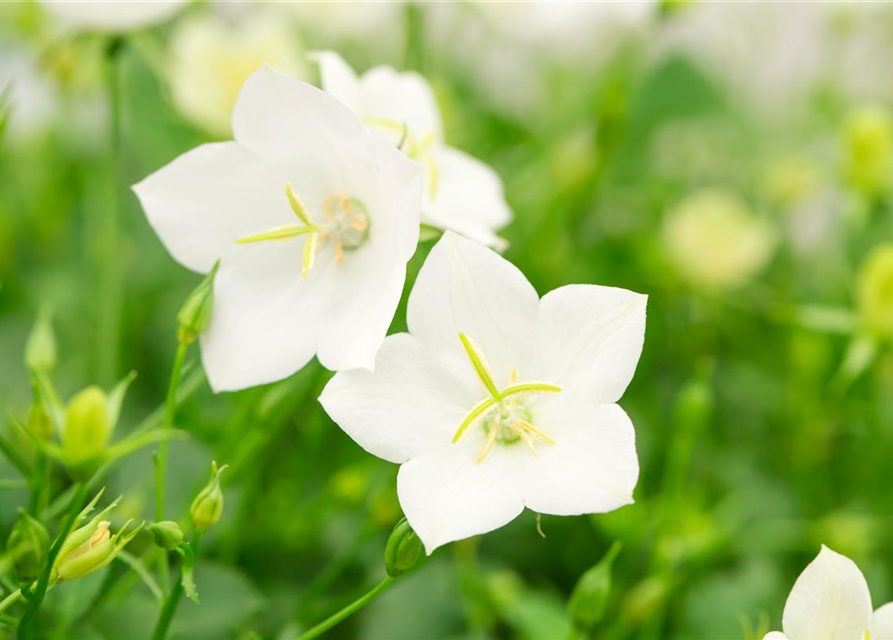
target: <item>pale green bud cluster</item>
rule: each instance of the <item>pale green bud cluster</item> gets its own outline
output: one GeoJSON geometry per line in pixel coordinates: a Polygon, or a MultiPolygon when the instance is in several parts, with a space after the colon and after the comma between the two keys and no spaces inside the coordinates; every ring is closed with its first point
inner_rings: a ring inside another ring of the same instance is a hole
{"type": "Polygon", "coordinates": [[[394,527],[385,547],[384,557],[387,574],[391,577],[396,577],[412,568],[418,560],[422,551],[422,542],[404,517],[394,527]]]}
{"type": "Polygon", "coordinates": [[[893,117],[886,108],[874,104],[855,109],[847,118],[843,129],[844,172],[848,181],[853,188],[870,196],[876,196],[886,191],[889,186],[893,167],[893,117]]]}
{"type": "Polygon", "coordinates": [[[190,512],[195,526],[200,530],[204,530],[219,521],[223,511],[224,499],[220,484],[220,476],[228,465],[218,468],[216,462],[212,462],[212,475],[208,484],[193,501],[190,512]]]}
{"type": "Polygon", "coordinates": [[[202,333],[207,329],[210,323],[214,299],[213,284],[215,276],[219,266],[219,261],[190,295],[177,315],[178,326],[178,339],[184,343],[191,343],[202,333]]]}
{"type": "Polygon", "coordinates": [[[25,364],[31,371],[50,371],[55,367],[57,360],[56,338],[53,331],[50,311],[44,310],[39,315],[37,321],[28,337],[25,347],[25,364]]]}
{"type": "Polygon", "coordinates": [[[574,626],[583,631],[591,631],[604,617],[611,592],[612,580],[612,565],[622,546],[616,541],[602,559],[585,573],[579,579],[571,595],[568,605],[568,609],[574,626]]]}
{"type": "Polygon", "coordinates": [[[888,243],[880,246],[873,250],[864,261],[858,273],[856,281],[856,303],[862,328],[874,337],[886,339],[893,338],[893,244],[888,243]]]}
{"type": "Polygon", "coordinates": [[[10,533],[7,542],[7,547],[13,558],[13,567],[16,577],[23,582],[33,581],[37,578],[46,560],[50,543],[48,533],[43,525],[24,511],[20,509],[20,517],[10,533]]]}

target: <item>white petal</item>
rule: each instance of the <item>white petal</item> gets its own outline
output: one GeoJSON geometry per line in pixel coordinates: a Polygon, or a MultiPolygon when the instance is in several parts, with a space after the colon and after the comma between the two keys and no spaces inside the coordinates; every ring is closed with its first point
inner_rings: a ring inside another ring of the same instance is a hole
{"type": "Polygon", "coordinates": [[[632,494],[638,478],[639,467],[635,447],[635,435],[632,423],[622,408],[615,404],[598,404],[585,393],[544,398],[532,408],[532,423],[555,441],[555,445],[537,444],[538,456],[527,455],[524,462],[524,497],[526,506],[536,512],[557,515],[573,515],[608,512],[633,502],[632,494]]]}
{"type": "Polygon", "coordinates": [[[515,452],[499,446],[480,464],[476,464],[477,450],[481,438],[466,437],[457,444],[431,450],[415,457],[401,467],[398,476],[398,495],[401,506],[411,526],[423,542],[428,555],[443,544],[494,530],[510,522],[522,512],[524,505],[521,495],[519,468],[515,452]]]}
{"type": "Polygon", "coordinates": [[[403,333],[387,337],[378,353],[375,364],[375,371],[357,370],[338,373],[327,385],[319,399],[329,416],[366,451],[391,462],[400,463],[431,448],[448,446],[457,427],[469,409],[477,400],[477,391],[462,362],[452,357],[442,357],[408,334],[403,333]]]}
{"type": "Polygon", "coordinates": [[[233,113],[233,132],[236,140],[259,154],[278,157],[325,153],[325,147],[334,138],[358,138],[362,132],[362,127],[350,110],[333,97],[309,84],[297,80],[279,72],[267,64],[248,78],[239,94],[233,113]]]}
{"type": "Polygon", "coordinates": [[[877,609],[873,614],[870,632],[870,636],[871,640],[893,640],[893,602],[884,605],[877,609]]]}
{"type": "Polygon", "coordinates": [[[583,387],[598,401],[604,403],[616,402],[622,395],[633,376],[643,346],[647,297],[624,289],[592,285],[570,285],[548,292],[541,301],[537,344],[536,377],[568,388],[583,387]]]}
{"type": "Polygon", "coordinates": [[[495,232],[511,221],[512,213],[505,199],[501,180],[493,169],[479,160],[457,149],[440,145],[431,152],[436,167],[437,187],[433,192],[430,185],[426,186],[426,198],[423,208],[423,220],[439,228],[452,230],[484,244],[496,247],[500,242],[495,232]]]}
{"type": "Polygon", "coordinates": [[[181,9],[186,0],[134,0],[113,2],[80,0],[44,0],[40,3],[55,17],[73,26],[85,29],[114,32],[135,29],[160,23],[181,9]]]}
{"type": "Polygon", "coordinates": [[[235,239],[294,222],[295,218],[289,207],[283,187],[293,172],[265,160],[233,142],[203,145],[182,155],[133,187],[153,228],[174,258],[189,269],[202,272],[208,271],[214,263],[232,249],[235,239]]]}
{"type": "Polygon", "coordinates": [[[338,53],[331,51],[314,52],[311,56],[318,64],[322,89],[336,98],[357,115],[359,82],[356,74],[338,53]]]}
{"type": "Polygon", "coordinates": [[[361,119],[366,117],[386,119],[406,126],[413,137],[420,139],[433,133],[438,140],[442,138],[442,128],[438,106],[430,86],[424,78],[415,72],[405,72],[399,73],[390,67],[380,66],[367,71],[360,79],[357,114],[361,119]]]}
{"type": "Polygon", "coordinates": [[[789,640],[787,636],[784,633],[776,631],[767,633],[762,640],[789,640]]]}
{"type": "MultiPolygon", "coordinates": [[[[458,335],[463,332],[475,343],[491,366],[498,386],[506,386],[513,368],[522,361],[535,333],[538,298],[533,287],[516,267],[490,249],[448,231],[431,251],[421,270],[409,299],[407,318],[410,333],[432,348],[457,354],[467,360],[458,335]]],[[[527,379],[523,370],[520,377],[527,379]]]]}
{"type": "Polygon", "coordinates": [[[868,630],[872,614],[869,590],[864,577],[853,561],[823,546],[817,558],[806,567],[795,583],[785,605],[783,617],[783,630],[790,640],[864,640],[864,632],[868,630]]]}

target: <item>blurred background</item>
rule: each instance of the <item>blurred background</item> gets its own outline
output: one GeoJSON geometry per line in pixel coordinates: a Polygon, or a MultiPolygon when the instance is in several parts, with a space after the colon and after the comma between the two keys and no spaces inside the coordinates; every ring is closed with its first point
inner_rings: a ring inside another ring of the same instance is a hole
{"type": "MultiPolygon", "coordinates": [[[[876,606],[893,599],[893,504],[889,471],[893,460],[893,214],[893,7],[868,3],[605,2],[601,3],[306,3],[190,2],[159,25],[122,35],[83,32],[55,18],[37,1],[0,4],[0,83],[4,116],[0,141],[0,404],[5,416],[26,414],[31,392],[23,360],[25,340],[40,313],[51,313],[60,352],[53,378],[65,398],[91,383],[109,387],[129,370],[137,370],[118,431],[125,433],[162,403],[176,346],[176,312],[200,277],[174,263],[151,230],[128,186],[200,143],[230,138],[229,113],[242,81],[265,61],[307,82],[319,81],[307,52],[334,48],[360,71],[382,64],[420,72],[432,83],[442,111],[447,142],[488,162],[501,176],[516,219],[504,230],[507,258],[519,266],[541,294],[567,283],[599,283],[650,294],[645,348],[636,376],[621,403],[634,420],[642,472],[634,505],[607,515],[541,520],[529,512],[496,533],[449,545],[329,637],[367,640],[564,639],[571,630],[566,601],[579,577],[619,541],[612,591],[598,639],[755,639],[779,624],[789,587],[823,543],[853,558],[866,574],[876,606]],[[123,122],[119,140],[109,132],[114,112],[123,122]],[[101,212],[117,209],[117,229],[101,212]]],[[[237,393],[212,395],[197,366],[176,423],[194,437],[171,445],[169,508],[182,515],[207,477],[210,458],[227,463],[225,517],[209,532],[197,578],[203,605],[183,602],[171,635],[190,640],[289,638],[358,596],[383,576],[381,549],[400,513],[395,490],[396,467],[366,454],[329,420],[315,400],[329,375],[315,362],[286,381],[237,393]]],[[[158,606],[140,582],[118,564],[52,592],[46,605],[61,638],[139,640],[151,629],[158,606]]],[[[152,518],[152,451],[144,451],[118,467],[108,482],[110,495],[124,494],[120,517],[152,518]]],[[[0,536],[5,538],[27,493],[0,459],[0,536]]],[[[427,241],[412,259],[407,291],[433,242],[427,241]]],[[[69,483],[59,468],[52,477],[54,495],[69,483]]],[[[405,296],[391,330],[404,330],[405,296]]],[[[132,543],[135,554],[152,543],[143,535],[132,543]]]]}

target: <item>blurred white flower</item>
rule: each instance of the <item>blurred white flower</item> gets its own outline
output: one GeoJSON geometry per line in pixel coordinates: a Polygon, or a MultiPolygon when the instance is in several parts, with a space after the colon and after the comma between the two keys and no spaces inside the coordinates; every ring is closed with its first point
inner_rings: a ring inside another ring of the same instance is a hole
{"type": "Polygon", "coordinates": [[[26,141],[32,136],[40,133],[50,127],[58,111],[56,89],[48,75],[39,68],[33,56],[24,50],[10,49],[0,49],[0,95],[4,96],[3,106],[8,110],[9,121],[3,133],[3,144],[18,144],[26,141]]]}
{"type": "Polygon", "coordinates": [[[171,36],[171,55],[170,78],[174,102],[184,115],[212,134],[223,137],[230,135],[230,116],[240,89],[247,78],[265,62],[291,76],[302,78],[306,73],[301,44],[296,30],[284,16],[255,8],[237,20],[229,21],[215,13],[209,12],[187,18],[177,24],[171,36]]]}
{"type": "Polygon", "coordinates": [[[662,242],[666,255],[679,274],[694,286],[710,289],[721,289],[742,284],[764,266],[772,256],[777,243],[777,233],[769,223],[751,213],[743,202],[734,194],[719,190],[703,190],[690,196],[667,214],[662,231],[662,242]]]}
{"type": "Polygon", "coordinates": [[[811,562],[797,579],[786,602],[783,615],[783,633],[775,631],[766,635],[763,640],[867,640],[893,640],[893,603],[886,604],[873,613],[869,589],[864,577],[853,561],[823,545],[816,559],[811,562]]]}
{"type": "Polygon", "coordinates": [[[215,281],[215,301],[210,327],[201,337],[203,362],[214,390],[232,390],[277,380],[297,371],[316,354],[323,366],[336,370],[372,366],[402,292],[406,265],[417,244],[423,174],[421,168],[396,150],[369,135],[352,113],[331,96],[265,66],[246,80],[233,112],[234,141],[202,145],[178,158],[134,187],[152,226],[175,259],[193,271],[208,272],[219,258],[221,262],[215,281]]]}
{"type": "Polygon", "coordinates": [[[163,22],[172,16],[186,4],[186,0],[38,0],[49,13],[63,22],[75,28],[94,31],[113,32],[124,32],[154,25],[163,22]]]}
{"type": "Polygon", "coordinates": [[[319,401],[333,420],[368,452],[400,465],[397,496],[409,522],[430,552],[445,543],[500,528],[527,508],[541,513],[561,515],[608,512],[630,503],[639,472],[633,424],[617,403],[633,376],[644,340],[646,297],[623,289],[590,285],[569,285],[550,292],[541,299],[519,269],[482,245],[448,231],[432,250],[410,295],[407,319],[410,332],[389,336],[381,347],[374,371],[339,372],[326,387],[319,401]]]}
{"type": "Polygon", "coordinates": [[[505,200],[501,180],[493,169],[468,154],[444,144],[440,114],[431,87],[423,77],[413,72],[399,73],[389,67],[375,67],[359,77],[336,52],[320,52],[314,55],[319,63],[323,89],[346,105],[376,134],[389,144],[400,147],[409,157],[425,165],[427,177],[422,221],[441,229],[450,229],[485,244],[496,247],[501,242],[495,232],[511,220],[512,214],[505,200]]]}

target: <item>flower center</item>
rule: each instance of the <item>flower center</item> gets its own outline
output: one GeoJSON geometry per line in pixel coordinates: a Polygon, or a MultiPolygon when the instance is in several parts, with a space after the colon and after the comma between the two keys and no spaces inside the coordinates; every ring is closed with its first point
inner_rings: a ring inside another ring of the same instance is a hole
{"type": "Polygon", "coordinates": [[[320,224],[315,223],[301,200],[294,192],[290,183],[286,183],[286,192],[291,208],[302,224],[284,226],[236,240],[238,244],[283,240],[303,235],[307,236],[304,246],[302,264],[302,278],[306,278],[315,261],[317,251],[320,242],[331,241],[334,247],[334,257],[337,264],[342,264],[344,260],[344,252],[354,250],[363,245],[368,238],[370,222],[367,209],[361,201],[345,193],[331,194],[325,197],[323,204],[324,219],[320,224]]]}
{"type": "Polygon", "coordinates": [[[552,446],[556,442],[533,425],[532,415],[524,397],[532,394],[555,393],[562,391],[560,387],[548,383],[538,382],[518,383],[518,373],[516,368],[512,371],[509,385],[501,391],[496,387],[491,371],[483,356],[470,339],[464,334],[460,333],[459,338],[479,378],[491,395],[474,406],[459,426],[453,438],[454,445],[472,424],[480,421],[486,434],[486,440],[476,460],[479,465],[487,457],[496,444],[511,445],[521,441],[528,447],[534,456],[538,455],[535,445],[535,439],[552,446]]]}
{"type": "Polygon", "coordinates": [[[413,136],[407,125],[388,118],[366,117],[362,120],[368,124],[396,133],[400,136],[397,147],[412,159],[425,165],[427,172],[427,184],[429,195],[432,199],[436,197],[439,184],[439,168],[434,157],[430,152],[430,148],[437,138],[436,133],[431,131],[420,137],[413,136]]]}

